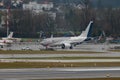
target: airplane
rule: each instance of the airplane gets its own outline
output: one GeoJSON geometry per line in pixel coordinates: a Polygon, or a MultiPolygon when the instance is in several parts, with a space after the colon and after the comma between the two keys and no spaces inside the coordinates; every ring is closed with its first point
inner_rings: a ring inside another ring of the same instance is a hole
{"type": "Polygon", "coordinates": [[[0,40],[0,47],[3,48],[3,46],[9,46],[14,42],[11,40],[0,40]]]}
{"type": "Polygon", "coordinates": [[[11,33],[6,37],[2,37],[2,40],[12,40],[14,42],[20,42],[21,40],[21,38],[13,38],[13,32],[9,32],[11,33]]]}
{"type": "Polygon", "coordinates": [[[73,46],[77,46],[76,45],[81,43],[86,40],[89,36],[91,32],[91,28],[93,23],[93,21],[90,21],[86,29],[84,30],[86,31],[82,31],[82,32],[79,36],[69,37],[54,37],[43,39],[44,40],[40,42],[40,44],[46,47],[47,50],[48,46],[52,47],[57,46],[61,46],[62,49],[69,48],[69,49],[73,49],[73,46]]]}
{"type": "Polygon", "coordinates": [[[0,39],[0,47],[3,48],[3,46],[7,46],[12,44],[13,42],[13,40],[8,39],[11,38],[13,36],[13,32],[12,32],[6,37],[2,37],[4,38],[0,39]]]}
{"type": "Polygon", "coordinates": [[[13,34],[13,32],[9,32],[11,33],[6,37],[2,37],[2,40],[7,40],[11,38],[12,38],[13,34]]]}

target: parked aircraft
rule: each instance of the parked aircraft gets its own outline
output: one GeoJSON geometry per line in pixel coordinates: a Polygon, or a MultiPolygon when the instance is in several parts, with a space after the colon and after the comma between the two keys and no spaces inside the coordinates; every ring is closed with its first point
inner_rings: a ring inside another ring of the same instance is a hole
{"type": "Polygon", "coordinates": [[[6,37],[2,37],[2,40],[7,40],[13,37],[13,32],[9,32],[11,33],[6,37]]]}
{"type": "Polygon", "coordinates": [[[88,38],[91,31],[91,26],[92,28],[93,21],[90,21],[90,22],[85,30],[85,31],[82,32],[81,35],[73,37],[55,37],[47,38],[40,42],[40,44],[46,47],[47,50],[47,47],[50,47],[48,46],[52,47],[57,46],[61,46],[62,49],[68,48],[72,49],[73,47],[74,46],[81,43],[87,39],[88,38]]]}
{"type": "Polygon", "coordinates": [[[15,41],[20,42],[21,40],[21,38],[14,38],[13,36],[13,32],[9,32],[11,33],[6,37],[3,37],[2,40],[12,40],[13,42],[17,42],[15,41]]]}
{"type": "Polygon", "coordinates": [[[6,37],[2,37],[1,41],[0,39],[0,45],[2,49],[4,47],[2,46],[7,46],[11,45],[14,41],[13,39],[15,39],[11,36],[13,36],[13,32],[9,32],[11,33],[6,37]]]}
{"type": "Polygon", "coordinates": [[[4,46],[8,46],[12,44],[14,42],[11,40],[0,40],[0,45],[2,49],[3,47],[4,46]]]}

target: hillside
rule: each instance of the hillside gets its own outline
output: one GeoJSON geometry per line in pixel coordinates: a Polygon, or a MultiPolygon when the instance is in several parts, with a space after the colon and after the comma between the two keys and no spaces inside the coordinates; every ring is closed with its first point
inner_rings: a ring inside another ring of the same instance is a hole
{"type": "MultiPolygon", "coordinates": [[[[120,7],[119,3],[120,5],[120,0],[90,0],[91,4],[95,7],[98,7],[100,5],[103,7],[120,7]]],[[[82,2],[83,1],[85,0],[49,0],[47,1],[52,1],[56,3],[77,3],[77,4],[82,2]]]]}
{"type": "MultiPolygon", "coordinates": [[[[120,0],[90,0],[90,1],[94,8],[95,7],[101,6],[104,7],[113,7],[117,8],[120,7],[119,3],[120,5],[120,0]]],[[[48,1],[53,2],[57,4],[62,3],[64,4],[69,3],[77,3],[78,4],[82,2],[83,1],[85,0],[23,0],[25,3],[31,1],[44,2],[48,1]]]]}
{"type": "Polygon", "coordinates": [[[113,7],[117,8],[120,7],[119,3],[120,5],[120,0],[90,0],[94,7],[97,7],[101,5],[103,7],[113,7]]]}

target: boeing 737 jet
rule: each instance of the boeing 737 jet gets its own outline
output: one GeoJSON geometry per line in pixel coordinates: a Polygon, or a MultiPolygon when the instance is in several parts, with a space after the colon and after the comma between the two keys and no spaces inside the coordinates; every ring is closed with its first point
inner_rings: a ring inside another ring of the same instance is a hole
{"type": "Polygon", "coordinates": [[[82,31],[81,35],[73,37],[55,37],[47,38],[40,42],[40,44],[46,47],[46,48],[50,46],[51,47],[57,46],[61,46],[62,49],[68,48],[72,49],[75,45],[79,44],[86,40],[89,36],[93,22],[94,21],[90,21],[90,22],[85,30],[86,31],[82,31]]]}

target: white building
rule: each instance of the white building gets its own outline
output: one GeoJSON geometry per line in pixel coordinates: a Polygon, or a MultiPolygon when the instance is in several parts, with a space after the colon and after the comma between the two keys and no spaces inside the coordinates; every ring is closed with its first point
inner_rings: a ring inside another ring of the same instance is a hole
{"type": "Polygon", "coordinates": [[[47,3],[43,3],[39,4],[36,2],[29,2],[29,4],[23,4],[23,9],[26,10],[27,9],[32,10],[38,12],[43,12],[43,10],[49,10],[53,8],[54,6],[52,2],[47,3]]]}
{"type": "Polygon", "coordinates": [[[82,9],[85,8],[83,5],[79,4],[75,7],[78,9],[82,9]]]}

